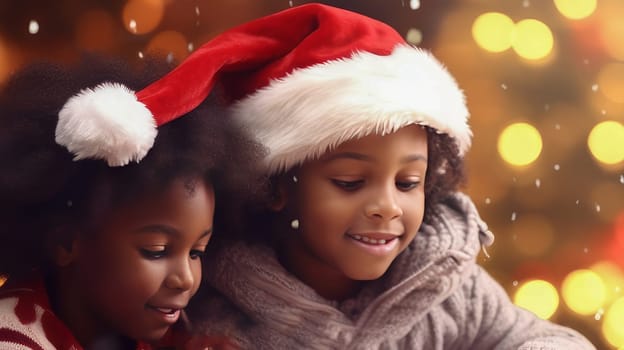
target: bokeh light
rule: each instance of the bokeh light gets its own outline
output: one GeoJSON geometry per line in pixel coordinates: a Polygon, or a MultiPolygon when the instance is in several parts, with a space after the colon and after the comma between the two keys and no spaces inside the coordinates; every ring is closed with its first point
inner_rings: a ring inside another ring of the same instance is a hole
{"type": "Polygon", "coordinates": [[[186,38],[180,33],[176,31],[165,31],[159,33],[155,36],[150,41],[147,47],[147,52],[156,53],[164,55],[172,55],[174,60],[180,61],[188,55],[188,44],[186,38]]]}
{"type": "Polygon", "coordinates": [[[598,275],[602,280],[606,288],[606,292],[605,305],[608,305],[624,293],[624,271],[616,264],[610,261],[604,260],[605,261],[600,261],[591,265],[589,269],[598,275]]]}
{"type": "Polygon", "coordinates": [[[546,57],[552,52],[554,41],[553,35],[549,27],[541,21],[533,19],[525,19],[516,23],[515,27],[512,33],[512,47],[517,54],[521,57],[530,60],[538,60],[546,57]]]}
{"type": "Polygon", "coordinates": [[[0,84],[5,80],[10,71],[9,56],[9,51],[7,47],[5,45],[3,41],[2,37],[0,37],[0,84]]]}
{"type": "Polygon", "coordinates": [[[609,99],[617,103],[624,103],[624,63],[611,63],[603,66],[598,75],[597,80],[598,86],[601,92],[609,99]]]}
{"type": "Polygon", "coordinates": [[[542,280],[530,280],[520,286],[514,296],[514,302],[515,304],[532,312],[539,317],[543,319],[549,319],[557,310],[559,303],[559,296],[555,287],[549,282],[542,280]]]}
{"type": "Polygon", "coordinates": [[[596,9],[597,4],[597,0],[554,0],[555,5],[559,12],[564,16],[570,19],[576,20],[585,18],[591,15],[596,9]]]}
{"type": "Polygon", "coordinates": [[[595,313],[604,306],[607,295],[607,290],[605,284],[600,276],[591,270],[583,269],[573,271],[566,276],[563,282],[561,291],[564,302],[574,312],[581,315],[590,315],[595,313]]]}
{"type": "Polygon", "coordinates": [[[624,42],[624,21],[621,20],[624,16],[624,2],[620,1],[605,1],[601,3],[602,10],[600,13],[600,19],[596,21],[600,41],[608,54],[615,59],[620,60],[624,60],[624,45],[621,44],[624,42]]]}
{"type": "Polygon", "coordinates": [[[7,275],[3,274],[0,274],[0,287],[2,287],[6,282],[8,278],[7,275]]]}
{"type": "Polygon", "coordinates": [[[603,335],[607,341],[607,342],[616,347],[620,347],[624,346],[624,297],[620,297],[608,308],[604,315],[602,326],[603,335]]]}
{"type": "Polygon", "coordinates": [[[134,34],[144,34],[153,31],[160,23],[164,15],[165,5],[163,0],[129,0],[125,5],[123,9],[122,15],[123,23],[127,31],[134,34]]]}
{"type": "Polygon", "coordinates": [[[611,165],[621,163],[624,159],[624,125],[612,120],[602,122],[593,127],[589,135],[587,143],[591,154],[600,162],[611,165]]]}
{"type": "Polygon", "coordinates": [[[499,153],[504,160],[512,165],[523,166],[530,164],[536,160],[540,154],[542,149],[542,139],[538,129],[527,123],[522,122],[512,124],[506,127],[500,135],[498,141],[498,149],[499,153]]]}
{"type": "Polygon", "coordinates": [[[481,15],[475,20],[472,26],[472,35],[477,45],[487,51],[494,52],[501,52],[511,48],[511,43],[512,33],[514,29],[514,23],[509,17],[504,14],[496,12],[489,12],[481,15]]]}

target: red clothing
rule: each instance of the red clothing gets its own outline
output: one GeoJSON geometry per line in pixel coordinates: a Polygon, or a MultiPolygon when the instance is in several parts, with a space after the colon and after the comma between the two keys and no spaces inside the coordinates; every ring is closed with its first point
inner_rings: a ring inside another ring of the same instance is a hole
{"type": "MultiPolygon", "coordinates": [[[[62,321],[52,312],[44,283],[40,278],[32,282],[11,286],[7,285],[0,288],[0,349],[49,350],[53,349],[66,350],[82,350],[83,348],[62,321]]],[[[136,350],[153,350],[150,345],[138,342],[136,350]]]]}

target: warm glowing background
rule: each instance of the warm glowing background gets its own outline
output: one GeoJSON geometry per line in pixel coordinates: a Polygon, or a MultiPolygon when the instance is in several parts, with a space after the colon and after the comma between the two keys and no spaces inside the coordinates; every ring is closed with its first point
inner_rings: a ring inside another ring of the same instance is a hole
{"type": "MultiPolygon", "coordinates": [[[[490,257],[480,256],[480,262],[501,282],[515,302],[540,316],[582,331],[600,349],[624,349],[624,19],[624,0],[422,0],[345,0],[324,2],[356,11],[392,24],[410,42],[432,50],[448,67],[465,91],[472,114],[471,122],[475,135],[473,148],[468,156],[469,183],[467,188],[498,239],[489,250],[490,257]]],[[[41,58],[59,61],[74,61],[82,50],[113,53],[136,61],[146,53],[158,51],[178,62],[216,34],[233,25],[308,1],[269,0],[57,0],[0,1],[0,85],[14,69],[41,58]]]]}

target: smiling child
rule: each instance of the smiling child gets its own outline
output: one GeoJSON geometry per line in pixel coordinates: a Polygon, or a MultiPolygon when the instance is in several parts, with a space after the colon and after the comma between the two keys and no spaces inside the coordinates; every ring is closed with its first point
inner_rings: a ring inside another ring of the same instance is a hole
{"type": "MultiPolygon", "coordinates": [[[[260,148],[231,123],[229,118],[209,100],[191,112],[179,113],[154,106],[137,92],[171,68],[164,60],[149,59],[137,68],[111,58],[87,56],[77,65],[66,67],[49,64],[38,64],[25,68],[10,79],[0,94],[0,163],[4,164],[0,177],[1,218],[0,241],[0,271],[9,276],[6,284],[0,288],[0,347],[4,349],[153,349],[157,344],[180,348],[227,345],[216,338],[192,339],[184,331],[184,309],[199,287],[201,279],[201,259],[212,236],[218,235],[227,217],[224,213],[252,182],[254,159],[260,155],[260,148]],[[168,112],[168,120],[161,119],[168,112]]],[[[162,102],[168,102],[164,89],[156,97],[162,102]]]]}
{"type": "Polygon", "coordinates": [[[580,333],[541,319],[514,305],[500,285],[475,261],[480,250],[493,242],[492,234],[480,218],[471,199],[457,191],[463,180],[463,161],[472,141],[465,98],[453,77],[430,53],[410,45],[390,26],[359,14],[318,4],[306,4],[255,20],[226,31],[201,47],[163,81],[188,81],[198,94],[181,96],[182,106],[197,105],[216,83],[223,90],[238,124],[250,131],[269,152],[262,163],[270,185],[266,207],[250,205],[243,240],[221,239],[204,262],[205,281],[212,287],[200,291],[188,309],[190,318],[208,334],[223,333],[235,338],[246,349],[547,349],[585,350],[594,348],[580,333]]]}

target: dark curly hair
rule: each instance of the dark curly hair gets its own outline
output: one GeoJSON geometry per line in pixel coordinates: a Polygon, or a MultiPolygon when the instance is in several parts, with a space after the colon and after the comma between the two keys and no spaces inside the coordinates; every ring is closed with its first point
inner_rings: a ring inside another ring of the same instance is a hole
{"type": "Polygon", "coordinates": [[[130,198],[161,189],[176,179],[203,179],[214,186],[216,197],[215,236],[224,231],[224,225],[240,223],[235,218],[236,208],[249,195],[253,195],[259,179],[255,167],[263,153],[262,148],[232,123],[213,95],[192,112],[160,127],[153,147],[142,161],[121,167],[110,167],[102,160],[72,160],[72,155],[64,148],[55,143],[55,131],[58,113],[65,102],[81,90],[107,81],[118,82],[136,91],[144,87],[173,68],[165,59],[151,57],[134,65],[115,58],[89,54],[73,66],[64,66],[47,63],[34,64],[20,71],[9,80],[0,94],[0,163],[3,169],[0,173],[0,274],[21,275],[34,269],[49,266],[46,256],[45,244],[53,230],[61,225],[78,225],[84,229],[97,224],[98,216],[130,198]]]}
{"type": "MultiPolygon", "coordinates": [[[[436,209],[437,205],[463,185],[466,179],[463,159],[460,155],[458,145],[450,135],[438,133],[435,129],[425,126],[428,146],[428,163],[424,190],[425,194],[425,207],[424,222],[432,219],[437,213],[436,209]]],[[[292,177],[292,169],[282,173],[276,174],[266,181],[264,189],[257,192],[265,196],[256,196],[254,201],[247,203],[244,209],[244,223],[247,227],[237,231],[228,237],[224,237],[226,241],[234,239],[242,239],[254,243],[279,244],[280,237],[276,236],[273,230],[278,219],[278,214],[268,208],[275,195],[276,186],[281,176],[292,177]]],[[[223,244],[220,240],[211,248],[223,244]]]]}

